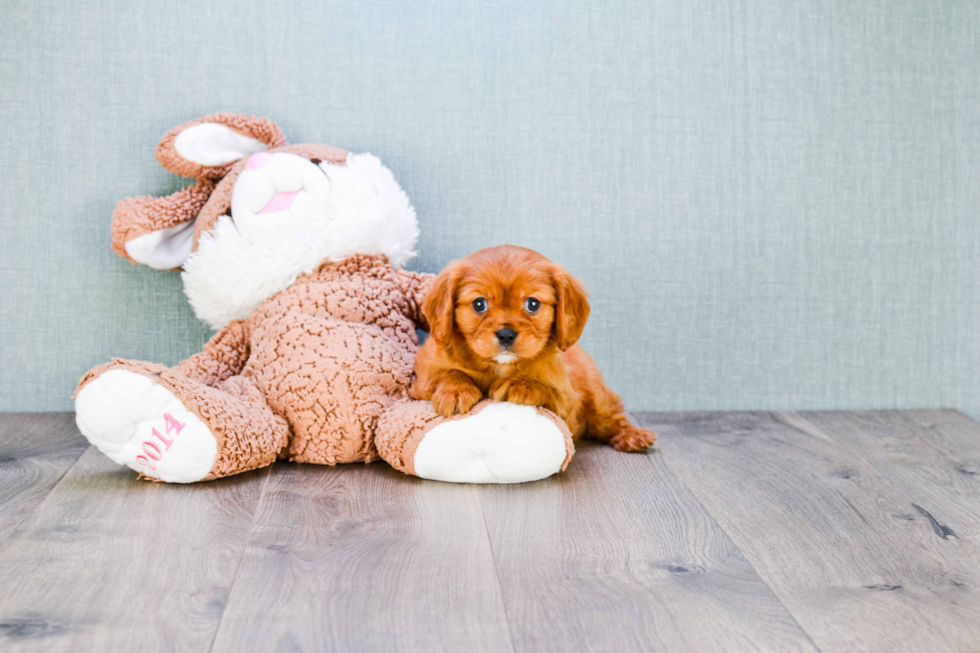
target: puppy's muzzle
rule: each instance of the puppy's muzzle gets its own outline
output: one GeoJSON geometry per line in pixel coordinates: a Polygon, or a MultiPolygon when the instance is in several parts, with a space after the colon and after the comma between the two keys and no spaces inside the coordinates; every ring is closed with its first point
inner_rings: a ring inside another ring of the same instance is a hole
{"type": "Polygon", "coordinates": [[[515,341],[518,335],[518,334],[515,330],[508,328],[504,328],[495,332],[496,338],[501,345],[506,347],[512,345],[515,341]]]}

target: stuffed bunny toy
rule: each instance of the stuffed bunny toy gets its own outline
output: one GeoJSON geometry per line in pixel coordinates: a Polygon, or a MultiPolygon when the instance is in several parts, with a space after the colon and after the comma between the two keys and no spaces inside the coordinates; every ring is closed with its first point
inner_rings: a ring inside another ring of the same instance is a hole
{"type": "Polygon", "coordinates": [[[431,275],[400,269],[413,255],[419,229],[414,209],[388,169],[371,154],[353,154],[325,145],[288,145],[280,129],[268,119],[232,114],[216,114],[180,125],[165,135],[157,147],[156,158],[168,171],[196,179],[196,183],[165,198],[139,197],[120,201],[112,218],[112,247],[122,258],[160,270],[181,270],[184,290],[197,316],[218,330],[201,352],[171,368],[148,362],[115,359],[84,374],[74,395],[78,428],[105,455],[153,480],[186,483],[224,477],[268,465],[278,459],[325,465],[383,460],[402,472],[436,480],[478,483],[535,481],[564,469],[575,450],[566,425],[553,414],[540,408],[485,401],[466,414],[448,420],[437,415],[429,403],[407,399],[418,341],[415,328],[427,328],[419,307],[431,275]]]}

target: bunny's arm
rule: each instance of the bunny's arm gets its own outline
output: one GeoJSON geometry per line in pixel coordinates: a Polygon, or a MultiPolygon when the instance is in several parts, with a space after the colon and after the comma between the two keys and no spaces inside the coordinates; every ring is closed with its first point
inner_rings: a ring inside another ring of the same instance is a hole
{"type": "Polygon", "coordinates": [[[213,336],[205,345],[202,352],[194,355],[175,366],[176,371],[192,379],[213,387],[228,378],[241,372],[249,358],[250,352],[250,329],[247,320],[234,320],[213,336]]]}
{"type": "Polygon", "coordinates": [[[422,302],[436,276],[430,273],[406,271],[398,269],[396,273],[396,279],[400,289],[407,301],[408,310],[407,315],[420,329],[428,330],[429,326],[422,310],[422,302]]]}

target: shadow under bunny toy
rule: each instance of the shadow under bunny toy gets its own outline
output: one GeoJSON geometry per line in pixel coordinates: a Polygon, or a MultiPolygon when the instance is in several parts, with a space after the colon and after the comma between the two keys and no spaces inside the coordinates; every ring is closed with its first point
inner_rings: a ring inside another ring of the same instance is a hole
{"type": "Polygon", "coordinates": [[[160,270],[181,269],[184,290],[197,316],[219,330],[199,353],[173,367],[116,358],[85,373],[75,394],[77,423],[84,436],[105,455],[153,480],[183,483],[214,479],[269,465],[278,459],[325,465],[384,460],[402,472],[436,480],[477,483],[523,482],[545,478],[564,469],[575,451],[566,424],[545,409],[487,400],[453,420],[437,416],[429,402],[408,400],[417,345],[416,327],[427,328],[419,305],[432,276],[400,269],[413,256],[419,229],[414,209],[390,172],[376,157],[316,144],[288,145],[280,129],[268,119],[235,114],[216,114],[179,125],[165,135],[156,149],[157,160],[169,171],[195,179],[197,183],[167,197],[136,197],[119,202],[112,219],[113,250],[128,260],[160,270]]]}

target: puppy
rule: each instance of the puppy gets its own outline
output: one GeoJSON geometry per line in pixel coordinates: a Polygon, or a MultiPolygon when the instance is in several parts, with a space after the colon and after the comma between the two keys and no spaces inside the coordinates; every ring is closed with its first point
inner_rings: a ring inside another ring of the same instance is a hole
{"type": "Polygon", "coordinates": [[[423,302],[423,312],[430,326],[430,337],[416,354],[416,380],[409,393],[414,399],[432,400],[435,411],[446,417],[466,412],[484,397],[521,404],[546,407],[565,420],[574,436],[588,435],[621,451],[638,452],[650,447],[656,440],[655,433],[632,426],[625,416],[620,397],[605,384],[591,357],[576,345],[591,311],[582,285],[559,266],[532,250],[508,245],[481,250],[450,265],[439,274],[423,302]]]}

